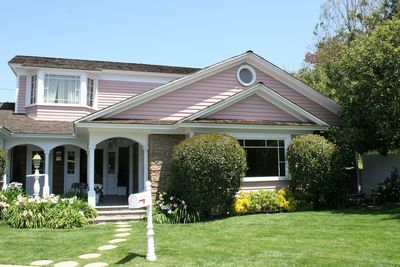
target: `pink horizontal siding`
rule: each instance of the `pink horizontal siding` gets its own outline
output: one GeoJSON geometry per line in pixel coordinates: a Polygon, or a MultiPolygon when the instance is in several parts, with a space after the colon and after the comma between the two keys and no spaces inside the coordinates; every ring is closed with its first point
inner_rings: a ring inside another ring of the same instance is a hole
{"type": "Polygon", "coordinates": [[[33,118],[39,120],[62,121],[72,121],[76,120],[95,111],[85,107],[75,107],[55,106],[51,106],[41,105],[39,106],[32,106],[26,108],[27,114],[33,118]]]}
{"type": "Polygon", "coordinates": [[[19,89],[17,99],[17,106],[18,110],[15,112],[20,113],[24,113],[26,112],[25,108],[26,90],[27,76],[23,75],[19,76],[19,86],[18,84],[19,89]]]}
{"type": "MultiPolygon", "coordinates": [[[[230,96],[247,88],[242,86],[237,80],[236,76],[236,72],[239,66],[237,66],[177,90],[140,105],[117,114],[112,118],[125,119],[141,119],[164,120],[179,120],[191,115],[208,107],[230,96]]],[[[338,122],[337,116],[320,105],[261,71],[256,68],[257,82],[262,82],[266,85],[280,94],[321,119],[328,122],[338,122]]],[[[283,114],[279,113],[278,117],[283,114]]]]}
{"type": "Polygon", "coordinates": [[[207,118],[212,119],[223,119],[252,120],[280,121],[289,122],[299,122],[299,120],[276,106],[257,95],[254,94],[234,104],[207,117],[207,118]]]}
{"type": "Polygon", "coordinates": [[[133,82],[124,81],[103,80],[99,80],[98,83],[98,98],[97,96],[98,109],[102,109],[109,106],[119,102],[130,97],[140,94],[155,88],[163,84],[158,83],[133,82]]]}

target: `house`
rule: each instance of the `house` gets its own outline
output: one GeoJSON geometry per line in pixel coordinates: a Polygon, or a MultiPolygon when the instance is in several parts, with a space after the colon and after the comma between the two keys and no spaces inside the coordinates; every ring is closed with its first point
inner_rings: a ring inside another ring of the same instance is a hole
{"type": "Polygon", "coordinates": [[[247,152],[249,169],[245,178],[242,190],[273,189],[284,186],[289,179],[285,154],[288,144],[295,135],[325,131],[329,125],[338,123],[339,105],[251,51],[241,54],[202,69],[168,66],[27,56],[16,56],[8,63],[17,77],[17,92],[15,104],[2,104],[0,111],[0,140],[10,160],[5,182],[15,181],[24,182],[27,191],[31,190],[33,181],[25,175],[33,173],[32,156],[38,153],[44,160],[40,171],[49,175],[49,191],[55,193],[64,193],[69,191],[73,183],[82,182],[89,184],[88,200],[91,205],[95,205],[94,184],[99,183],[104,185],[104,195],[125,195],[143,190],[145,181],[151,180],[153,193],[166,190],[170,176],[170,162],[173,147],[183,139],[195,134],[214,132],[226,133],[237,138],[247,152]]]}

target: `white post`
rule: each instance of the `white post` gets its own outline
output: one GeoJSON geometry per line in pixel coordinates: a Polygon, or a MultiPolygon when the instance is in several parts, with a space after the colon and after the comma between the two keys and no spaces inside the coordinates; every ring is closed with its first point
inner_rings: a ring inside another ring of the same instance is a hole
{"type": "Polygon", "coordinates": [[[35,168],[34,177],[34,181],[33,194],[35,197],[39,197],[40,191],[40,186],[39,179],[40,177],[39,168],[35,168]]]}
{"type": "Polygon", "coordinates": [[[147,186],[148,176],[148,154],[149,146],[147,145],[143,145],[143,177],[144,185],[147,186]]]}
{"type": "Polygon", "coordinates": [[[49,158],[50,152],[51,151],[46,150],[44,151],[45,157],[45,162],[44,160],[45,167],[44,180],[43,193],[43,197],[48,197],[50,193],[49,180],[50,161],[50,156],[49,158]]]}
{"type": "Polygon", "coordinates": [[[151,186],[151,182],[147,180],[146,185],[146,191],[148,195],[149,193],[148,199],[149,197],[149,204],[147,208],[147,229],[148,249],[146,259],[150,261],[156,261],[156,257],[154,245],[154,234],[152,218],[152,203],[151,186]]]}
{"type": "Polygon", "coordinates": [[[94,165],[95,159],[95,146],[89,146],[88,149],[89,154],[88,152],[87,158],[88,162],[87,166],[87,170],[88,176],[87,174],[89,190],[88,191],[88,202],[90,206],[95,207],[96,205],[96,194],[94,188],[94,171],[95,163],[94,165]]]}
{"type": "Polygon", "coordinates": [[[3,184],[2,189],[5,190],[7,189],[8,183],[7,178],[7,174],[9,170],[8,171],[10,164],[10,158],[8,154],[8,150],[6,150],[4,151],[7,157],[7,164],[5,172],[3,176],[3,184]]]}

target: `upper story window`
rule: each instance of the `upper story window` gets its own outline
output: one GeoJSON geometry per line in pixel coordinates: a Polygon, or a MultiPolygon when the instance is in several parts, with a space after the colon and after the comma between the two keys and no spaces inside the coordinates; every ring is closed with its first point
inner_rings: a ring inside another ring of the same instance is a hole
{"type": "Polygon", "coordinates": [[[67,75],[63,75],[45,74],[44,81],[44,103],[50,103],[73,104],[80,104],[80,76],[67,75]]]}
{"type": "Polygon", "coordinates": [[[31,75],[31,91],[30,100],[30,104],[35,104],[37,101],[37,75],[33,75],[32,77],[31,75]]]}
{"type": "Polygon", "coordinates": [[[94,80],[89,78],[87,80],[87,106],[92,107],[93,107],[94,90],[94,80]]]}

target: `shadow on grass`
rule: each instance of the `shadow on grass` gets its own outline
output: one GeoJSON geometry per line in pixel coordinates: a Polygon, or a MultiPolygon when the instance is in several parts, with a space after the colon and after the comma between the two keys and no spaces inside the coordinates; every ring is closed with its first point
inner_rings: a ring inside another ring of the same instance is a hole
{"type": "Polygon", "coordinates": [[[129,253],[129,254],[125,256],[125,257],[121,259],[117,262],[114,264],[125,264],[136,258],[144,258],[145,260],[146,256],[145,255],[134,253],[129,253]]]}
{"type": "Polygon", "coordinates": [[[396,220],[400,220],[400,203],[389,203],[391,204],[387,204],[376,206],[365,206],[357,208],[341,209],[335,210],[331,210],[332,213],[350,214],[361,215],[391,215],[383,219],[383,220],[394,219],[396,220]]]}

